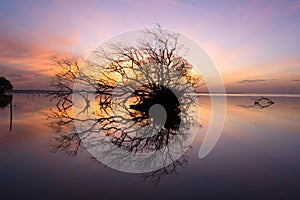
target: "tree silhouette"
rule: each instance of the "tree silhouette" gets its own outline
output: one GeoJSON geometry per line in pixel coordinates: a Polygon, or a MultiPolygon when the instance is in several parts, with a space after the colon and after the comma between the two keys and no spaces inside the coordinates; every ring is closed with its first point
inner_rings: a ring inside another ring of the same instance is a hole
{"type": "MultiPolygon", "coordinates": [[[[57,133],[52,142],[53,152],[62,150],[75,156],[82,147],[82,137],[91,137],[101,134],[104,139],[96,142],[92,141],[90,145],[104,147],[112,143],[114,148],[107,148],[107,151],[102,151],[100,156],[104,157],[115,150],[120,148],[130,153],[141,153],[154,152],[164,148],[168,151],[173,151],[165,147],[172,141],[178,144],[178,148],[187,149],[191,147],[185,146],[184,141],[191,137],[188,133],[190,128],[194,125],[198,125],[198,121],[191,116],[192,107],[198,107],[194,94],[194,89],[202,85],[202,80],[201,76],[193,72],[193,66],[178,52],[186,50],[182,44],[178,44],[178,35],[164,30],[160,27],[144,31],[145,37],[136,45],[119,42],[106,44],[106,48],[97,48],[81,66],[80,60],[66,57],[54,58],[54,63],[60,70],[50,84],[58,90],[51,93],[52,100],[56,100],[56,109],[52,109],[49,117],[56,120],[52,124],[57,133]],[[168,116],[163,124],[159,115],[151,116],[150,110],[155,104],[163,106],[168,116]],[[74,96],[80,97],[84,103],[76,116],[70,112],[74,104],[74,96]],[[80,130],[73,128],[76,122],[89,124],[80,130]],[[79,115],[94,112],[94,118],[81,118],[79,115]],[[90,105],[92,97],[96,105],[90,105]],[[74,85],[81,86],[74,89],[74,85]],[[92,110],[93,106],[97,109],[92,110]]],[[[126,155],[113,154],[109,161],[121,164],[126,162],[126,155]]],[[[152,159],[138,161],[141,166],[151,165],[152,159]]],[[[165,171],[171,167],[165,166],[165,171]]]]}
{"type": "Polygon", "coordinates": [[[8,80],[4,77],[0,77],[0,108],[6,108],[9,104],[10,106],[10,132],[12,129],[12,104],[13,96],[10,94],[6,94],[9,92],[13,89],[13,86],[9,80],[8,80]]]}
{"type": "Polygon", "coordinates": [[[7,93],[5,92],[10,92],[13,88],[13,86],[9,80],[8,80],[4,77],[0,77],[0,94],[7,93]]]}

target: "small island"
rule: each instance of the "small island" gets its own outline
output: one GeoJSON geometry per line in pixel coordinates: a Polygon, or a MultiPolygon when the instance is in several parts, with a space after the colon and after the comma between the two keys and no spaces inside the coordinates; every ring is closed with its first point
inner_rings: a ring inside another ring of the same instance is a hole
{"type": "Polygon", "coordinates": [[[11,82],[4,77],[0,77],[0,94],[12,93],[10,92],[13,90],[13,86],[11,82]]]}
{"type": "Polygon", "coordinates": [[[4,77],[0,77],[0,108],[3,109],[10,105],[10,132],[12,129],[12,101],[13,97],[12,93],[13,87],[12,83],[4,77]]]}

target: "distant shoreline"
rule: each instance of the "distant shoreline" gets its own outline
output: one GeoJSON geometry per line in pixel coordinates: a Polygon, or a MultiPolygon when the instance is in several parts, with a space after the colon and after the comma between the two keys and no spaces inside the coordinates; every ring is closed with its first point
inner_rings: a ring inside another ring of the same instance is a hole
{"type": "Polygon", "coordinates": [[[266,94],[256,93],[258,94],[252,93],[234,93],[218,94],[212,94],[206,93],[202,93],[200,94],[196,94],[196,96],[219,96],[236,97],[296,97],[300,98],[300,94],[272,94],[270,93],[271,94],[266,94]]]}
{"type": "MultiPolygon", "coordinates": [[[[240,97],[244,96],[255,97],[259,96],[272,97],[300,97],[300,94],[282,94],[272,93],[266,94],[256,93],[258,94],[252,93],[228,93],[224,94],[218,93],[198,93],[193,95],[198,96],[222,96],[235,97],[233,96],[240,97]]],[[[14,91],[10,91],[14,94],[49,94],[58,92],[63,93],[63,91],[51,90],[12,90],[14,91]]],[[[67,92],[69,91],[64,91],[67,92]]]]}
{"type": "Polygon", "coordinates": [[[47,94],[56,92],[60,92],[59,91],[53,90],[13,90],[10,92],[15,93],[21,94],[19,93],[28,94],[47,94]]]}

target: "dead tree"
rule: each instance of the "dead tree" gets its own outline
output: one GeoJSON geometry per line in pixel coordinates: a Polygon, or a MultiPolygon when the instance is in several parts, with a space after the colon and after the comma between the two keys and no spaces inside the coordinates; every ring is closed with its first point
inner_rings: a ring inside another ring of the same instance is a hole
{"type": "MultiPolygon", "coordinates": [[[[193,65],[182,57],[179,52],[184,49],[183,44],[178,44],[178,35],[164,30],[159,27],[157,29],[145,30],[145,38],[135,45],[122,43],[108,43],[106,48],[98,48],[92,53],[91,58],[84,61],[84,65],[87,70],[81,70],[77,60],[66,58],[55,58],[54,62],[61,70],[50,84],[58,90],[51,93],[52,99],[57,101],[55,110],[51,110],[52,114],[48,117],[57,120],[51,125],[57,129],[57,134],[52,144],[54,151],[64,150],[75,155],[81,147],[81,136],[91,132],[105,135],[117,148],[121,148],[129,152],[140,153],[157,151],[165,146],[177,136],[178,144],[190,136],[186,133],[192,126],[199,123],[191,117],[191,107],[197,107],[193,90],[203,84],[201,76],[193,72],[193,65]],[[74,90],[73,86],[75,82],[83,85],[87,85],[93,89],[94,97],[97,103],[96,118],[85,130],[79,130],[74,129],[73,123],[79,121],[83,123],[91,119],[79,119],[70,114],[70,110],[73,105],[71,95],[80,95],[85,99],[86,105],[82,107],[82,112],[86,112],[90,106],[89,99],[86,95],[87,91],[74,90]],[[165,124],[156,124],[149,114],[149,110],[155,103],[163,106],[167,113],[167,118],[165,124]],[[61,131],[65,126],[70,126],[65,131],[61,131]]],[[[111,159],[120,162],[127,158],[117,156],[111,159]]],[[[152,159],[140,163],[146,166],[152,159]]],[[[102,152],[104,157],[107,154],[102,152]]]]}

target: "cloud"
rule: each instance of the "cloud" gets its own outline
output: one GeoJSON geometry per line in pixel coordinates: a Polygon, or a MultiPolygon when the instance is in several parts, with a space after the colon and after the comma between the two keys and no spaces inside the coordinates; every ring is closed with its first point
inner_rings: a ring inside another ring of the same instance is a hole
{"type": "Polygon", "coordinates": [[[41,44],[42,43],[37,44],[31,40],[27,40],[26,38],[8,37],[4,35],[0,35],[0,64],[3,66],[10,66],[16,68],[20,68],[25,69],[26,67],[30,70],[37,70],[37,71],[41,70],[45,72],[50,70],[48,69],[50,58],[56,55],[66,54],[66,51],[61,49],[55,45],[67,46],[75,43],[71,42],[69,38],[59,37],[52,36],[47,40],[56,41],[56,45],[50,44],[52,43],[46,44],[47,43],[41,44]]]}
{"type": "Polygon", "coordinates": [[[253,83],[266,82],[266,80],[262,79],[244,79],[246,80],[238,81],[238,83],[253,83]]]}
{"type": "MultiPolygon", "coordinates": [[[[4,76],[8,78],[13,84],[15,89],[48,89],[50,77],[54,75],[55,71],[53,69],[52,62],[51,58],[55,56],[64,55],[68,56],[73,57],[73,54],[61,49],[59,49],[59,45],[65,47],[69,47],[75,44],[75,40],[71,39],[72,35],[68,38],[67,36],[51,36],[47,35],[48,39],[49,40],[45,40],[45,43],[36,43],[36,41],[30,40],[26,37],[10,36],[5,35],[5,33],[0,33],[0,76],[4,76]]],[[[38,35],[41,33],[35,33],[38,35]]]]}
{"type": "Polygon", "coordinates": [[[49,82],[51,78],[51,76],[44,74],[41,73],[37,71],[25,70],[8,67],[4,66],[0,66],[0,75],[5,77],[13,83],[14,89],[50,89],[49,82]]]}
{"type": "MultiPolygon", "coordinates": [[[[10,9],[0,8],[2,14],[0,20],[1,29],[0,34],[0,72],[3,65],[16,71],[22,70],[31,73],[49,75],[54,74],[49,66],[50,58],[54,55],[75,53],[84,56],[106,39],[127,30],[151,26],[158,21],[162,26],[185,34],[202,46],[220,69],[225,83],[235,84],[239,88],[250,87],[254,84],[261,86],[269,82],[264,77],[271,78],[276,77],[278,81],[290,74],[298,73],[300,60],[299,55],[298,41],[299,29],[297,17],[292,19],[291,14],[300,10],[300,2],[280,2],[272,3],[261,1],[240,2],[234,1],[229,3],[221,2],[217,3],[213,2],[204,3],[199,1],[153,1],[137,1],[121,0],[116,3],[92,0],[87,3],[83,1],[74,2],[55,0],[56,1],[24,2],[9,1],[10,9]]],[[[286,80],[291,84],[298,84],[299,82],[290,81],[299,77],[290,75],[286,80]]],[[[280,88],[281,84],[274,82],[275,86],[280,88]]]]}
{"type": "Polygon", "coordinates": [[[295,79],[291,81],[296,82],[300,81],[300,79],[295,79]]]}
{"type": "Polygon", "coordinates": [[[239,83],[243,84],[248,83],[266,83],[268,81],[273,81],[277,79],[243,79],[245,80],[237,81],[237,83],[239,83]]]}

